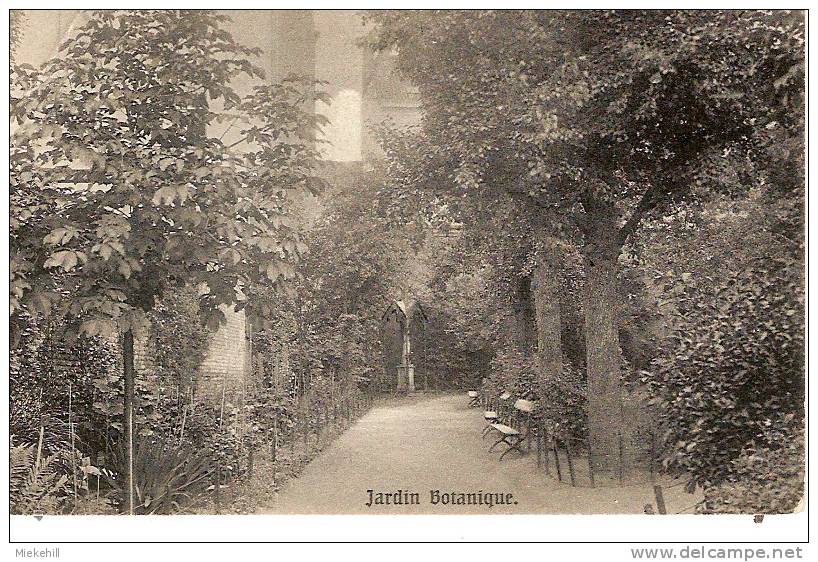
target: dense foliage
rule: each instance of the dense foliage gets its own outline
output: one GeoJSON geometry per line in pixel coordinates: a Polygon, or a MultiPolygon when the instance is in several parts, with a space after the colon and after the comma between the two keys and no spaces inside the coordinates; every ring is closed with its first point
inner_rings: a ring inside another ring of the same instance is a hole
{"type": "Polygon", "coordinates": [[[199,305],[210,326],[215,328],[223,315],[218,305],[240,302],[264,317],[263,311],[242,299],[240,287],[266,283],[281,290],[293,276],[292,262],[304,250],[287,215],[292,192],[315,187],[313,135],[318,121],[304,107],[312,100],[310,83],[258,84],[243,98],[230,87],[231,79],[240,74],[259,79],[263,73],[247,60],[257,52],[235,43],[219,26],[225,16],[204,12],[157,11],[96,11],[65,45],[59,55],[39,69],[17,66],[12,72],[11,239],[11,303],[13,316],[23,307],[33,313],[48,314],[52,307],[79,320],[79,334],[111,333],[113,319],[126,328],[143,318],[134,312],[150,310],[169,287],[202,283],[208,288],[199,305]],[[240,139],[228,145],[209,134],[219,122],[230,119],[242,122],[240,139]],[[63,287],[71,298],[59,298],[63,287]]]}
{"type": "MultiPolygon", "coordinates": [[[[596,443],[607,449],[619,431],[620,377],[632,380],[639,369],[647,374],[631,388],[634,398],[649,394],[667,434],[666,466],[712,493],[724,482],[748,477],[749,456],[799,450],[773,438],[796,430],[803,419],[803,283],[804,21],[801,13],[768,11],[427,11],[373,12],[366,17],[376,25],[370,41],[374,49],[396,49],[398,69],[419,88],[423,109],[421,129],[388,135],[384,146],[393,163],[391,189],[407,191],[417,209],[430,202],[468,220],[483,208],[513,234],[520,223],[532,229],[513,245],[524,253],[522,261],[490,244],[476,247],[475,272],[487,287],[503,266],[485,273],[485,260],[516,263],[509,278],[525,278],[524,263],[539,264],[537,245],[552,236],[580,252],[579,300],[567,299],[568,314],[562,316],[562,355],[581,372],[574,387],[586,389],[589,428],[596,443]],[[502,194],[516,201],[521,221],[508,221],[502,194]],[[577,331],[584,332],[584,346],[577,345],[577,331]],[[584,362],[572,351],[584,347],[584,362]]],[[[528,361],[511,350],[495,347],[495,377],[526,393],[528,361]]],[[[478,313],[496,332],[514,337],[515,323],[503,324],[478,313]]],[[[493,221],[484,216],[469,226],[491,232],[493,221]]],[[[799,496],[799,487],[789,487],[783,495],[799,496]]]]}
{"type": "Polygon", "coordinates": [[[122,510],[169,514],[252,473],[256,450],[268,450],[273,462],[286,442],[292,463],[298,442],[309,456],[310,440],[362,403],[361,390],[394,390],[382,313],[396,299],[418,299],[428,319],[413,343],[417,375],[434,389],[480,389],[491,399],[504,392],[539,403],[535,415],[553,435],[582,442],[611,471],[623,436],[659,435],[664,471],[704,490],[701,512],[783,512],[795,510],[803,495],[805,411],[804,184],[805,29],[802,15],[785,11],[450,11],[377,11],[366,15],[371,49],[394,52],[397,70],[419,90],[422,117],[418,127],[377,126],[382,162],[319,164],[316,135],[326,120],[314,112],[318,84],[295,77],[271,84],[251,61],[261,53],[240,45],[222,28],[224,16],[212,11],[95,11],[40,69],[13,63],[23,21],[12,11],[10,201],[11,409],[11,498],[14,513],[122,510]],[[253,371],[238,393],[211,404],[195,399],[199,367],[227,308],[248,313],[253,371]],[[135,334],[147,360],[129,380],[128,337],[135,334]],[[125,447],[126,407],[139,436],[133,449],[125,447]],[[128,505],[129,450],[134,455],[135,506],[128,505]]]}
{"type": "Polygon", "coordinates": [[[169,387],[178,386],[184,394],[197,379],[197,370],[204,358],[210,338],[210,332],[199,320],[198,290],[189,286],[178,289],[158,302],[149,315],[150,325],[150,337],[152,357],[163,386],[169,387]]]}
{"type": "MultiPolygon", "coordinates": [[[[128,376],[119,360],[115,370],[91,363],[55,371],[33,327],[46,326],[60,346],[77,346],[76,357],[110,343],[119,352],[118,333],[143,335],[152,319],[159,371],[137,374],[133,399],[134,423],[148,452],[163,437],[175,434],[222,457],[235,457],[241,444],[211,408],[200,425],[188,414],[184,388],[194,375],[206,338],[200,323],[215,331],[224,317],[224,305],[242,309],[260,326],[272,315],[268,299],[247,300],[245,292],[256,286],[277,295],[287,293],[295,276],[294,264],[305,249],[291,215],[295,200],[324,184],[314,173],[316,155],[315,134],[323,119],[311,111],[317,94],[313,83],[294,77],[279,83],[264,82],[263,72],[249,61],[260,53],[236,43],[221,26],[226,17],[210,11],[115,11],[92,11],[52,58],[36,69],[25,65],[12,65],[10,225],[11,267],[10,293],[13,342],[24,339],[34,353],[20,353],[23,400],[13,408],[21,412],[28,444],[33,431],[58,428],[42,411],[49,408],[66,417],[65,394],[41,400],[42,393],[71,390],[76,424],[60,435],[61,444],[91,452],[106,451],[104,462],[121,478],[122,463],[111,464],[122,431],[123,399],[129,410],[128,376]],[[238,75],[252,81],[249,91],[240,95],[231,85],[238,75]],[[85,443],[80,425],[88,425],[95,435],[85,443]]],[[[124,357],[125,369],[134,356],[130,351],[124,357]]]]}
{"type": "MultiPolygon", "coordinates": [[[[765,478],[787,482],[789,477],[782,470],[792,471],[799,464],[804,450],[793,445],[793,436],[799,435],[803,426],[805,393],[804,365],[804,295],[802,257],[803,246],[799,238],[788,239],[780,232],[792,232],[787,201],[763,199],[722,205],[702,214],[694,228],[676,236],[672,244],[654,244],[655,259],[664,262],[663,274],[656,280],[666,298],[662,304],[673,330],[659,350],[650,370],[643,373],[642,381],[649,386],[668,437],[667,467],[675,472],[690,475],[695,483],[707,489],[722,485],[739,486],[745,478],[764,479],[763,469],[770,471],[765,478]],[[672,249],[677,256],[665,254],[672,249]]],[[[790,487],[782,499],[771,503],[760,511],[773,511],[798,502],[800,487],[790,487]]]]}

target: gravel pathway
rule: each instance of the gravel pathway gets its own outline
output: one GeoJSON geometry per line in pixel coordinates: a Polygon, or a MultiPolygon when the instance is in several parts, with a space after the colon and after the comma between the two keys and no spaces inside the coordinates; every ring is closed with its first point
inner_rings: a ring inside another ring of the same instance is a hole
{"type": "MultiPolygon", "coordinates": [[[[644,505],[653,501],[652,487],[648,484],[618,488],[575,488],[557,481],[536,468],[536,452],[523,457],[512,452],[498,463],[499,451],[487,452],[492,439],[481,439],[482,413],[478,408],[469,408],[464,395],[436,395],[378,403],[306,467],[301,475],[287,483],[271,505],[260,508],[258,513],[384,514],[597,513],[643,513],[644,505]],[[433,490],[439,491],[439,503],[433,504],[433,490]],[[457,501],[478,502],[471,505],[456,504],[457,501]]],[[[694,503],[695,499],[676,487],[666,498],[669,509],[675,504],[681,507],[694,503]]]]}

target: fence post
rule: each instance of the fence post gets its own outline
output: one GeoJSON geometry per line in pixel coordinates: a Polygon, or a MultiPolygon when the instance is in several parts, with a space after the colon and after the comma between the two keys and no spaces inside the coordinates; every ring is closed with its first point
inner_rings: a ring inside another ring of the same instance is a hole
{"type": "Polygon", "coordinates": [[[248,476],[247,480],[251,480],[253,476],[254,466],[254,448],[251,444],[248,449],[248,470],[247,468],[248,476]]]}
{"type": "Polygon", "coordinates": [[[214,498],[215,510],[216,514],[220,514],[221,512],[220,490],[221,470],[221,461],[219,460],[216,466],[216,481],[214,489],[214,498]]]}
{"type": "Polygon", "coordinates": [[[588,463],[590,484],[592,488],[595,488],[595,479],[593,459],[593,452],[589,441],[588,448],[588,463]]]}
{"type": "Polygon", "coordinates": [[[659,514],[667,514],[666,506],[661,485],[654,485],[653,488],[659,514]]]}
{"type": "Polygon", "coordinates": [[[555,436],[552,440],[552,447],[555,458],[555,462],[558,479],[561,483],[562,479],[561,470],[558,451],[557,440],[555,436]]]}
{"type": "Polygon", "coordinates": [[[276,412],[273,418],[273,436],[271,450],[271,459],[274,464],[276,462],[278,443],[278,413],[276,412]]]}
{"type": "Polygon", "coordinates": [[[328,427],[329,423],[328,414],[328,410],[325,402],[322,405],[321,422],[320,427],[319,442],[323,436],[325,440],[327,436],[328,427]]]}
{"type": "Polygon", "coordinates": [[[305,450],[305,454],[309,454],[309,432],[310,428],[308,406],[306,406],[306,399],[305,404],[302,416],[303,425],[302,429],[303,437],[303,441],[305,450]]]}
{"type": "Polygon", "coordinates": [[[623,438],[621,433],[618,433],[618,446],[619,468],[619,481],[621,485],[623,483],[624,471],[624,463],[623,438]]]}
{"type": "Polygon", "coordinates": [[[567,459],[571,484],[574,488],[576,486],[574,469],[573,464],[571,452],[570,437],[564,439],[565,444],[566,448],[567,459]]]}
{"type": "Polygon", "coordinates": [[[656,452],[655,451],[655,432],[650,430],[650,447],[649,468],[650,478],[651,482],[655,481],[655,467],[654,465],[656,452]]]}

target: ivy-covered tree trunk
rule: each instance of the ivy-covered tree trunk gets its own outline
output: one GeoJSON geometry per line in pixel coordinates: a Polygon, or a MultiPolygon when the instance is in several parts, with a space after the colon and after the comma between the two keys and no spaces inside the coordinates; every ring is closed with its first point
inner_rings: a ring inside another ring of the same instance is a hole
{"type": "Polygon", "coordinates": [[[531,333],[530,302],[531,292],[528,278],[521,278],[514,293],[511,308],[512,317],[511,320],[511,342],[516,350],[524,355],[528,355],[531,351],[532,338],[531,333]]]}
{"type": "Polygon", "coordinates": [[[553,250],[547,250],[534,274],[533,290],[535,306],[539,365],[541,381],[545,382],[559,378],[562,370],[561,330],[561,313],[559,295],[559,285],[557,261],[558,257],[553,250]]]}
{"type": "Polygon", "coordinates": [[[127,469],[126,512],[132,515],[134,511],[134,479],[133,468],[134,464],[133,457],[134,447],[133,414],[135,380],[134,359],[134,338],[132,329],[126,329],[123,334],[123,367],[124,389],[124,444],[127,469]]]}
{"type": "Polygon", "coordinates": [[[592,238],[586,242],[585,255],[587,277],[586,284],[585,317],[588,395],[588,418],[589,436],[596,467],[612,469],[618,465],[618,433],[620,428],[622,391],[620,376],[620,362],[621,354],[617,323],[617,262],[619,251],[618,245],[611,242],[616,231],[612,213],[604,213],[593,224],[592,238]]]}

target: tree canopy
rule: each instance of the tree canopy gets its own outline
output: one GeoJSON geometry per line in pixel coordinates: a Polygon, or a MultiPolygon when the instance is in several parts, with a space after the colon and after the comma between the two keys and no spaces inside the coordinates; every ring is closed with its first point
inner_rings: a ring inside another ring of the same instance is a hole
{"type": "Polygon", "coordinates": [[[127,327],[135,311],[148,311],[168,287],[186,284],[206,286],[202,307],[212,328],[222,316],[219,305],[239,303],[255,315],[265,316],[264,303],[246,302],[241,288],[264,283],[282,290],[294,275],[293,263],[305,249],[289,216],[294,192],[316,189],[314,133],[321,120],[311,113],[313,85],[294,78],[277,85],[258,82],[249,94],[241,96],[230,85],[238,74],[260,79],[264,73],[248,61],[258,52],[239,45],[220,26],[225,16],[206,12],[157,11],[96,11],[64,46],[58,56],[37,69],[18,65],[12,72],[11,235],[11,313],[22,307],[45,314],[57,303],[61,311],[81,320],[80,334],[93,335],[110,330],[112,319],[127,327]],[[227,120],[240,124],[241,140],[228,144],[210,135],[214,125],[227,120]]]}

